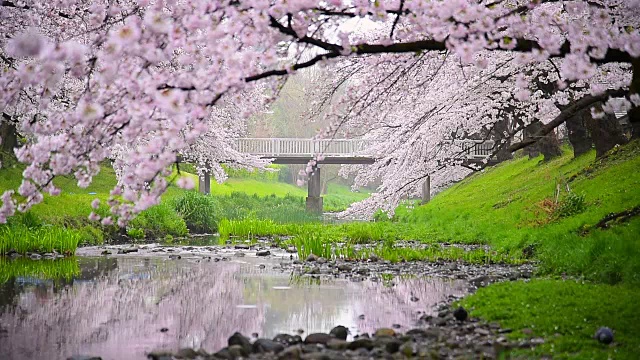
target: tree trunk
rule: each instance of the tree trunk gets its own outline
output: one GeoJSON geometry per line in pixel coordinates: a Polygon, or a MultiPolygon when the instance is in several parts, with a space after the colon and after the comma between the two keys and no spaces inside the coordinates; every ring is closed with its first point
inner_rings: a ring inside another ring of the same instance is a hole
{"type": "Polygon", "coordinates": [[[591,150],[592,146],[592,141],[586,126],[587,117],[590,117],[590,110],[583,110],[566,121],[566,124],[568,132],[568,137],[574,152],[574,158],[579,156],[591,150]]]}
{"type": "Polygon", "coordinates": [[[14,123],[5,121],[0,121],[0,135],[2,142],[1,147],[3,152],[8,152],[13,154],[14,148],[17,147],[18,142],[17,137],[17,133],[16,128],[14,123]]]}
{"type": "Polygon", "coordinates": [[[538,141],[540,151],[544,156],[543,161],[548,161],[563,154],[560,147],[560,143],[557,136],[555,129],[538,141]]]}
{"type": "MultiPolygon", "coordinates": [[[[588,111],[586,117],[586,125],[590,133],[596,149],[596,157],[600,157],[617,145],[625,144],[627,140],[624,135],[620,123],[614,114],[606,114],[602,119],[594,119],[591,115],[591,110],[584,110],[588,111]]],[[[602,111],[601,104],[595,104],[596,111],[602,111]]]]}
{"type": "MultiPolygon", "coordinates": [[[[629,95],[636,94],[640,94],[640,58],[633,58],[632,61],[632,67],[633,71],[632,79],[629,90],[629,95]]],[[[640,107],[634,107],[628,112],[629,122],[631,126],[632,130],[632,138],[636,139],[640,139],[640,107]]]]}
{"type": "Polygon", "coordinates": [[[508,132],[508,120],[504,119],[506,120],[501,120],[495,123],[492,132],[491,136],[494,141],[498,144],[500,144],[501,148],[496,154],[496,159],[499,163],[513,158],[512,153],[508,149],[511,143],[511,138],[506,136],[506,143],[502,144],[500,143],[505,137],[504,133],[508,132]]]}
{"type": "MultiPolygon", "coordinates": [[[[539,147],[539,143],[537,142],[528,146],[523,149],[525,154],[531,159],[538,157],[540,153],[539,147]]],[[[525,138],[529,137],[536,133],[541,129],[542,125],[540,122],[533,122],[524,129],[523,134],[525,138]]]]}

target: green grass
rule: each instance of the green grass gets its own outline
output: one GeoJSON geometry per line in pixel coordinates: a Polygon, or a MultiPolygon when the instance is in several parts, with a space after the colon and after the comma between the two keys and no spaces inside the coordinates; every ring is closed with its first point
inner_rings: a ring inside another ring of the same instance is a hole
{"type": "Polygon", "coordinates": [[[574,359],[637,359],[640,352],[640,324],[637,306],[640,293],[638,289],[620,286],[586,284],[574,281],[548,280],[533,280],[529,282],[511,282],[496,284],[478,290],[477,293],[462,300],[461,304],[471,310],[471,315],[497,322],[504,328],[510,328],[515,331],[509,335],[512,339],[524,339],[530,336],[544,338],[546,342],[532,351],[519,351],[521,356],[527,358],[534,357],[551,356],[555,359],[569,358],[574,359]],[[591,338],[600,326],[606,326],[614,330],[615,344],[610,346],[602,344],[591,338]],[[521,331],[529,328],[533,333],[529,336],[521,331]]]}
{"type": "Polygon", "coordinates": [[[8,224],[0,226],[0,255],[5,254],[12,250],[22,254],[29,252],[50,253],[56,251],[61,254],[70,255],[74,254],[81,238],[80,234],[77,230],[56,226],[29,227],[22,224],[8,224]]]}
{"type": "Polygon", "coordinates": [[[53,260],[39,260],[39,261],[21,258],[12,260],[8,260],[0,257],[0,284],[5,283],[11,279],[19,277],[27,277],[48,280],[64,279],[68,280],[75,276],[80,274],[80,268],[77,259],[73,258],[68,258],[53,260]]]}
{"type": "Polygon", "coordinates": [[[394,219],[402,228],[412,224],[415,228],[402,236],[417,234],[420,240],[488,244],[495,250],[517,256],[527,247],[535,249],[535,258],[540,260],[540,269],[543,274],[558,274],[563,273],[609,283],[626,282],[640,284],[640,221],[634,220],[603,231],[592,227],[607,214],[634,208],[640,204],[640,141],[615,150],[603,160],[594,161],[593,151],[573,160],[571,151],[565,151],[563,156],[545,163],[539,159],[520,158],[477,173],[435,196],[430,203],[413,209],[399,208],[394,219]],[[567,183],[573,195],[584,196],[583,208],[579,211],[558,213],[570,196],[566,189],[567,183]],[[556,205],[556,189],[559,184],[561,194],[556,205]]]}

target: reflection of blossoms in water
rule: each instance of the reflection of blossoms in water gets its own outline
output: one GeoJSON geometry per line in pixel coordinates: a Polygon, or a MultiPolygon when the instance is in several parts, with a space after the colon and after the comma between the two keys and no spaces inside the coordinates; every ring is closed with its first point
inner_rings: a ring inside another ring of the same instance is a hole
{"type": "Polygon", "coordinates": [[[188,266],[175,262],[145,262],[144,267],[136,267],[140,262],[130,262],[119,260],[117,269],[93,281],[76,281],[74,285],[54,295],[50,286],[48,300],[44,305],[39,299],[45,298],[33,291],[27,291],[21,294],[15,308],[7,308],[0,316],[0,321],[11,336],[0,337],[0,357],[14,359],[47,359],[60,358],[79,353],[100,354],[106,359],[144,358],[144,353],[156,349],[164,348],[174,350],[180,347],[215,349],[224,346],[228,336],[239,329],[261,328],[264,317],[263,311],[260,307],[253,309],[240,309],[234,305],[243,303],[243,282],[238,273],[240,265],[212,266],[208,264],[195,264],[188,266]],[[162,327],[169,328],[167,332],[159,332],[162,327]]]}
{"type": "Polygon", "coordinates": [[[390,327],[394,324],[399,324],[405,327],[413,325],[420,317],[418,311],[432,313],[431,307],[439,302],[444,300],[451,294],[460,296],[466,294],[467,285],[461,281],[437,279],[393,279],[393,286],[385,286],[379,283],[368,283],[366,292],[367,297],[358,303],[357,311],[365,317],[356,321],[356,328],[359,333],[372,333],[380,327],[390,327]],[[379,304],[386,304],[382,308],[379,304]],[[415,301],[410,300],[413,296],[415,301]]]}

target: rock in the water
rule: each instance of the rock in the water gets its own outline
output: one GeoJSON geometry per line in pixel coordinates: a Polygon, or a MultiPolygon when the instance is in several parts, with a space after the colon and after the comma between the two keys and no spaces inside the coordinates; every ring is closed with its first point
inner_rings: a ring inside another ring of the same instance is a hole
{"type": "Polygon", "coordinates": [[[249,339],[240,333],[239,332],[235,332],[228,340],[228,346],[230,347],[233,345],[237,345],[242,347],[247,354],[251,353],[252,351],[252,345],[249,339]]]}
{"type": "Polygon", "coordinates": [[[173,355],[171,352],[163,351],[154,351],[147,354],[147,358],[151,360],[171,360],[173,359],[173,355]]]}
{"type": "Polygon", "coordinates": [[[610,328],[606,327],[602,327],[597,330],[597,331],[594,337],[601,343],[605,344],[609,344],[613,342],[614,337],[613,332],[610,328]]]}
{"type": "Polygon", "coordinates": [[[374,334],[375,337],[392,337],[396,334],[394,330],[389,328],[381,328],[377,330],[376,331],[374,334]]]}
{"type": "Polygon", "coordinates": [[[91,356],[79,355],[75,355],[77,356],[72,356],[67,358],[67,360],[102,360],[102,358],[97,356],[91,356]]]}
{"type": "Polygon", "coordinates": [[[181,255],[179,255],[171,254],[170,256],[169,254],[169,259],[174,260],[181,259],[181,255]]]}
{"type": "Polygon", "coordinates": [[[174,356],[175,358],[180,359],[194,359],[200,354],[194,350],[190,348],[183,348],[178,351],[174,356]]]}
{"type": "Polygon", "coordinates": [[[245,253],[240,251],[238,252],[237,252],[233,255],[236,257],[244,257],[245,255],[245,253]]]}
{"type": "Polygon", "coordinates": [[[323,257],[320,257],[315,261],[319,264],[323,264],[327,262],[327,259],[323,257]]]}
{"type": "Polygon", "coordinates": [[[348,348],[349,342],[346,341],[341,339],[331,339],[326,343],[327,348],[334,350],[345,350],[348,348]]]}
{"type": "Polygon", "coordinates": [[[264,338],[260,338],[255,341],[253,345],[253,353],[278,353],[284,350],[284,345],[279,342],[269,339],[264,338]]]}
{"type": "Polygon", "coordinates": [[[338,339],[342,340],[346,340],[349,332],[347,328],[343,326],[340,325],[335,327],[331,330],[329,334],[334,336],[338,339]]]}
{"type": "Polygon", "coordinates": [[[169,329],[165,327],[164,327],[160,329],[161,330],[159,331],[164,333],[169,331],[169,329]]]}
{"type": "Polygon", "coordinates": [[[33,253],[35,254],[31,254],[30,257],[33,260],[39,260],[43,257],[41,255],[37,254],[33,253]]]}
{"type": "Polygon", "coordinates": [[[118,254],[126,254],[136,252],[140,251],[138,250],[140,249],[133,247],[135,248],[123,248],[118,250],[118,254]]]}
{"type": "Polygon", "coordinates": [[[111,252],[109,250],[105,250],[101,252],[101,255],[111,255],[111,252]]]}
{"type": "Polygon", "coordinates": [[[454,317],[459,321],[464,321],[466,320],[468,316],[468,312],[462,307],[458,307],[453,313],[454,317]]]}
{"type": "Polygon", "coordinates": [[[250,248],[250,245],[246,244],[237,244],[233,247],[236,249],[242,249],[246,250],[250,248]]]}
{"type": "Polygon", "coordinates": [[[307,336],[304,341],[305,344],[321,344],[326,345],[329,340],[334,339],[332,335],[324,333],[312,333],[307,336]]]}
{"type": "Polygon", "coordinates": [[[272,253],[268,250],[261,250],[263,251],[258,251],[256,254],[256,256],[267,256],[271,254],[272,253]]]}
{"type": "Polygon", "coordinates": [[[306,258],[306,261],[308,261],[312,262],[317,260],[318,258],[319,257],[312,253],[306,258]]]}

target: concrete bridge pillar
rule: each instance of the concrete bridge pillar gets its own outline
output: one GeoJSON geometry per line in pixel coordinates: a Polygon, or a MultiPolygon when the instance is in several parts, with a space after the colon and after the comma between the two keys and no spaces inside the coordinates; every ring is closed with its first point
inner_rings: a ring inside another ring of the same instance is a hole
{"type": "Polygon", "coordinates": [[[202,176],[199,176],[199,191],[204,194],[210,194],[210,185],[211,183],[210,178],[210,174],[207,170],[206,172],[204,172],[202,176]]]}
{"type": "Polygon", "coordinates": [[[313,171],[309,176],[308,187],[308,195],[306,199],[306,207],[307,211],[315,213],[321,214],[323,210],[323,199],[321,196],[320,168],[316,166],[313,171]]]}
{"type": "Polygon", "coordinates": [[[425,181],[422,186],[422,202],[420,203],[424,204],[428,203],[430,200],[430,176],[427,176],[425,181]]]}

